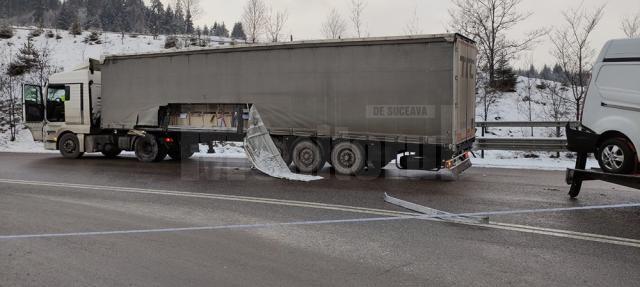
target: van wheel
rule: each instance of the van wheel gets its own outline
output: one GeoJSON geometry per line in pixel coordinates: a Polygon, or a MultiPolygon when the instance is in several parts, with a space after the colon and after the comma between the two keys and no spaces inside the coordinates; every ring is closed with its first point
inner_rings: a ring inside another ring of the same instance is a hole
{"type": "Polygon", "coordinates": [[[366,155],[363,147],[359,143],[349,142],[341,142],[334,146],[331,155],[331,162],[336,172],[345,175],[356,175],[361,173],[365,169],[366,161],[366,155]]]}
{"type": "Polygon", "coordinates": [[[77,159],[81,157],[84,153],[80,152],[80,148],[78,136],[72,133],[67,133],[60,138],[59,145],[59,150],[63,157],[70,159],[77,159]]]}
{"type": "Polygon", "coordinates": [[[630,142],[623,138],[613,138],[606,140],[599,146],[597,154],[598,161],[601,168],[604,172],[618,174],[629,174],[634,172],[636,159],[635,152],[630,142]]]}
{"type": "Polygon", "coordinates": [[[307,173],[314,173],[318,171],[323,168],[326,162],[322,148],[318,144],[313,141],[308,139],[305,139],[300,141],[294,146],[292,154],[292,160],[294,164],[300,172],[307,173]]]}
{"type": "Polygon", "coordinates": [[[137,158],[142,162],[156,162],[164,160],[167,156],[168,152],[164,144],[160,144],[157,140],[155,136],[151,135],[147,135],[144,137],[142,137],[137,140],[135,146],[135,153],[137,158]]]}

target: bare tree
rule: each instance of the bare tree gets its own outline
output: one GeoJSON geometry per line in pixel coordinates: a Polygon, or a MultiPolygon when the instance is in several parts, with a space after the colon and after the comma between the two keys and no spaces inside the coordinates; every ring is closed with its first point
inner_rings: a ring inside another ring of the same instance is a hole
{"type": "Polygon", "coordinates": [[[32,83],[36,83],[42,87],[46,85],[49,76],[62,70],[62,68],[51,64],[52,51],[49,47],[47,41],[44,46],[39,49],[38,50],[39,57],[35,60],[34,66],[30,75],[29,74],[29,79],[32,83]]]}
{"type": "Polygon", "coordinates": [[[248,38],[247,40],[252,43],[256,43],[265,30],[265,26],[267,22],[267,7],[263,0],[248,0],[246,6],[245,4],[244,11],[242,17],[242,23],[248,38]]]}
{"type": "Polygon", "coordinates": [[[336,9],[332,9],[328,15],[322,27],[322,32],[326,39],[339,39],[345,34],[346,30],[346,22],[340,14],[336,9]]]}
{"type": "Polygon", "coordinates": [[[365,34],[364,27],[363,17],[367,4],[364,0],[351,0],[350,3],[351,4],[350,17],[351,22],[355,31],[355,35],[360,39],[365,34]]]}
{"type": "Polygon", "coordinates": [[[267,19],[266,27],[268,38],[269,36],[269,41],[274,42],[278,42],[282,31],[288,20],[288,11],[286,10],[278,11],[274,11],[272,7],[270,10],[270,15],[267,19]]]}
{"type": "Polygon", "coordinates": [[[423,34],[423,31],[421,27],[420,19],[418,14],[417,7],[415,7],[412,15],[407,24],[405,28],[405,33],[409,35],[418,35],[423,34]]]}
{"type": "Polygon", "coordinates": [[[552,54],[559,65],[561,65],[564,71],[564,77],[571,91],[576,114],[576,120],[580,121],[583,101],[585,96],[592,66],[591,62],[596,52],[590,45],[589,41],[592,34],[600,22],[603,16],[605,6],[601,6],[591,11],[586,9],[581,5],[576,8],[567,10],[563,14],[565,25],[555,29],[550,36],[553,45],[552,54]]]}
{"type": "Polygon", "coordinates": [[[452,0],[454,7],[449,12],[451,18],[450,29],[472,38],[476,41],[479,50],[478,65],[479,70],[478,76],[484,80],[476,82],[481,85],[479,89],[478,99],[483,108],[484,112],[482,116],[484,121],[488,120],[490,110],[500,96],[500,91],[496,90],[496,71],[500,62],[508,62],[514,59],[518,54],[531,48],[544,33],[545,29],[538,29],[525,34],[522,39],[514,40],[509,38],[507,33],[516,26],[530,17],[532,13],[522,13],[517,10],[523,0],[452,0]]]}
{"type": "Polygon", "coordinates": [[[625,17],[622,21],[622,27],[621,27],[623,31],[628,38],[640,38],[640,13],[639,13],[632,17],[625,17]]]}

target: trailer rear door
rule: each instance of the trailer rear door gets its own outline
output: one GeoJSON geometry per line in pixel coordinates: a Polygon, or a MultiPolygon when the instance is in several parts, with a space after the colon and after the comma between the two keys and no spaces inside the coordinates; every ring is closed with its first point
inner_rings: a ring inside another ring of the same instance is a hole
{"type": "Polygon", "coordinates": [[[476,47],[471,41],[458,37],[455,42],[454,65],[455,78],[454,87],[455,98],[453,110],[454,118],[454,129],[453,133],[454,137],[453,142],[456,144],[467,142],[475,137],[475,108],[476,62],[478,53],[476,47]]]}

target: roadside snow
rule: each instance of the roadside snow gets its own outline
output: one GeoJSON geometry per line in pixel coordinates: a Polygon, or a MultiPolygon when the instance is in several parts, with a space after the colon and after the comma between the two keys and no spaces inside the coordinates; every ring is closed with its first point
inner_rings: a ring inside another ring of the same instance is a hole
{"type": "MultiPolygon", "coordinates": [[[[564,170],[575,167],[575,158],[568,158],[569,153],[561,153],[561,158],[552,158],[547,154],[541,155],[541,158],[525,158],[525,153],[521,152],[495,151],[486,151],[484,159],[480,158],[480,153],[476,151],[477,158],[472,158],[472,162],[475,167],[498,168],[523,169],[550,170],[564,170]]],[[[599,167],[596,158],[590,157],[587,162],[587,168],[595,168],[599,167]]]]}
{"type": "Polygon", "coordinates": [[[44,149],[44,143],[34,142],[30,131],[25,129],[19,129],[16,137],[16,141],[12,142],[10,140],[10,132],[0,133],[0,152],[32,153],[57,153],[57,151],[48,151],[44,149]]]}

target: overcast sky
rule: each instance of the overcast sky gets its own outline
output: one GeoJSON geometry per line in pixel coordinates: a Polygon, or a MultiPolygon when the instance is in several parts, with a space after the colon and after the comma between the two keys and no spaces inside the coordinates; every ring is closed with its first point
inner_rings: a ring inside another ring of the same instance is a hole
{"type": "MultiPolygon", "coordinates": [[[[624,36],[620,28],[622,18],[635,13],[640,13],[640,0],[523,0],[521,11],[534,13],[531,17],[513,30],[511,34],[516,37],[527,31],[541,27],[551,27],[562,24],[562,11],[568,8],[578,6],[581,2],[587,8],[591,8],[606,4],[604,19],[594,34],[592,44],[594,48],[599,49],[607,39],[619,38],[624,36]]],[[[416,9],[420,20],[420,26],[424,34],[443,33],[449,20],[448,11],[451,5],[449,0],[366,0],[368,4],[364,18],[368,33],[372,36],[382,36],[406,34],[406,28],[416,9]]],[[[321,25],[331,8],[337,8],[347,19],[349,10],[349,0],[265,0],[266,3],[275,9],[287,9],[289,14],[289,20],[285,30],[286,34],[292,34],[296,40],[322,38],[321,25]]],[[[205,13],[195,22],[200,25],[206,24],[210,25],[215,21],[224,21],[229,26],[240,19],[246,0],[201,0],[202,7],[205,13]]],[[[531,56],[538,65],[554,63],[549,54],[550,46],[547,38],[543,38],[541,43],[527,55],[522,55],[520,62],[515,65],[520,66],[531,56]]],[[[349,33],[353,35],[353,30],[349,28],[349,33]]]]}

